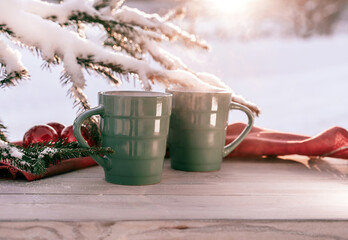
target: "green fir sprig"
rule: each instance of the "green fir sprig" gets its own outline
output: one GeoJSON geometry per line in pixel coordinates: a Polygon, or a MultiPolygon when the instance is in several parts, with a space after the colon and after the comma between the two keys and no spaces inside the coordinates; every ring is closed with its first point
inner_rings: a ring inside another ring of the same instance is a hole
{"type": "Polygon", "coordinates": [[[0,155],[1,159],[0,161],[11,165],[21,170],[37,175],[41,175],[45,173],[47,169],[50,165],[55,165],[60,164],[61,160],[66,159],[86,157],[92,155],[106,155],[114,153],[111,148],[99,147],[84,148],[80,147],[77,142],[67,143],[61,140],[55,142],[51,142],[32,144],[26,147],[19,146],[17,145],[0,140],[0,155]]]}
{"type": "Polygon", "coordinates": [[[6,24],[0,24],[0,32],[3,32],[9,35],[13,35],[14,33],[11,29],[6,26],[6,24]]]}
{"type": "Polygon", "coordinates": [[[5,141],[7,141],[6,134],[5,136],[6,130],[6,128],[0,120],[0,140],[5,141]]]}
{"type": "Polygon", "coordinates": [[[0,88],[4,88],[10,86],[15,86],[19,80],[25,80],[29,78],[28,72],[25,70],[23,70],[19,72],[11,72],[7,74],[3,68],[1,62],[0,64],[0,88]]]}

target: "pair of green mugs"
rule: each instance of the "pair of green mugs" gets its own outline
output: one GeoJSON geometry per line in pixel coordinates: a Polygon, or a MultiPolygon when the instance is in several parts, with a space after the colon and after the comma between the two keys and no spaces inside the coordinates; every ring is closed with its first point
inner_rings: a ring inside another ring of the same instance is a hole
{"type": "Polygon", "coordinates": [[[165,93],[137,91],[115,91],[99,93],[99,106],[86,111],[81,114],[76,118],[73,126],[75,137],[81,146],[88,147],[88,145],[82,136],[80,129],[82,124],[85,119],[94,115],[100,115],[100,125],[103,147],[111,147],[114,151],[113,155],[105,156],[93,155],[93,159],[104,168],[106,182],[125,185],[143,185],[159,183],[161,179],[163,164],[168,139],[171,162],[171,167],[178,170],[189,171],[214,171],[220,169],[223,157],[227,155],[241,142],[251,129],[253,124],[253,114],[249,109],[239,104],[231,102],[232,92],[228,90],[218,90],[200,91],[191,89],[171,88],[165,93]],[[225,138],[228,121],[228,114],[230,109],[236,109],[245,112],[248,117],[248,124],[239,136],[231,143],[225,146],[225,138]]]}

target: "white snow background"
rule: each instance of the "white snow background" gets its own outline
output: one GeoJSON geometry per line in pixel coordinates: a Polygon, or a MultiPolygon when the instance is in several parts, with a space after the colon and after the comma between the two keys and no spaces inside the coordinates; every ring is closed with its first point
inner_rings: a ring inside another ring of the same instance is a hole
{"type": "MultiPolygon", "coordinates": [[[[209,52],[203,52],[195,50],[183,50],[178,47],[171,47],[173,53],[182,58],[184,62],[194,70],[210,72],[218,76],[231,87],[235,92],[256,103],[261,107],[262,113],[255,121],[255,125],[273,129],[307,135],[314,135],[334,125],[348,128],[348,34],[337,34],[329,37],[318,37],[307,39],[266,38],[244,42],[232,39],[220,39],[212,37],[206,39],[213,49],[209,52]]],[[[54,67],[51,72],[40,68],[42,62],[28,51],[21,50],[23,63],[28,69],[31,75],[31,80],[21,82],[15,87],[0,89],[0,118],[7,127],[8,136],[11,141],[21,140],[25,131],[34,125],[55,121],[68,125],[72,124],[76,116],[77,109],[73,107],[73,100],[67,97],[68,86],[62,87],[59,78],[61,67],[54,67]]],[[[102,91],[133,89],[140,89],[139,84],[125,82],[120,88],[111,87],[103,78],[87,75],[87,86],[85,91],[92,105],[97,106],[97,92],[102,91]]],[[[230,116],[230,122],[247,120],[242,113],[234,112],[230,116]]],[[[156,86],[154,90],[163,91],[163,86],[156,86]]]]}

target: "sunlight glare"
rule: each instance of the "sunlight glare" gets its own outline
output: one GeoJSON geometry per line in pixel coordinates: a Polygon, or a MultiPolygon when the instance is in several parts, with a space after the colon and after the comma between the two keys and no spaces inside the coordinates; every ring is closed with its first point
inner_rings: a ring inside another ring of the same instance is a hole
{"type": "Polygon", "coordinates": [[[234,14],[242,14],[248,11],[251,5],[260,0],[205,0],[207,4],[211,5],[211,9],[217,13],[234,14]]]}

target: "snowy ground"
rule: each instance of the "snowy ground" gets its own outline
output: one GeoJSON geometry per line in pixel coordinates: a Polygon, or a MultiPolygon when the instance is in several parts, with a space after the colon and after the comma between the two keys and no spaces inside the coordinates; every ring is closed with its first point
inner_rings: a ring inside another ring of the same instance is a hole
{"type": "MultiPolygon", "coordinates": [[[[235,92],[256,103],[262,108],[262,115],[255,120],[255,125],[285,131],[309,135],[314,135],[331,126],[338,125],[348,129],[348,35],[334,35],[336,36],[304,40],[271,38],[246,42],[231,40],[207,39],[212,47],[212,51],[208,53],[173,48],[173,53],[178,54],[193,70],[211,72],[220,77],[233,88],[235,92]]],[[[40,69],[41,61],[27,52],[23,52],[23,63],[29,68],[32,79],[28,81],[23,81],[16,87],[0,89],[0,119],[8,126],[9,140],[16,140],[21,139],[25,131],[33,125],[56,121],[71,125],[76,115],[77,109],[73,109],[73,101],[66,96],[67,87],[62,88],[59,79],[60,67],[54,68],[52,72],[40,69]]],[[[103,79],[91,76],[87,81],[88,85],[86,91],[93,106],[97,105],[97,92],[116,89],[108,84],[103,79]]],[[[246,120],[241,114],[233,113],[230,122],[235,121],[246,120]]],[[[119,89],[140,89],[132,83],[126,83],[119,89]]],[[[157,86],[156,90],[163,90],[162,86],[157,86]]]]}

